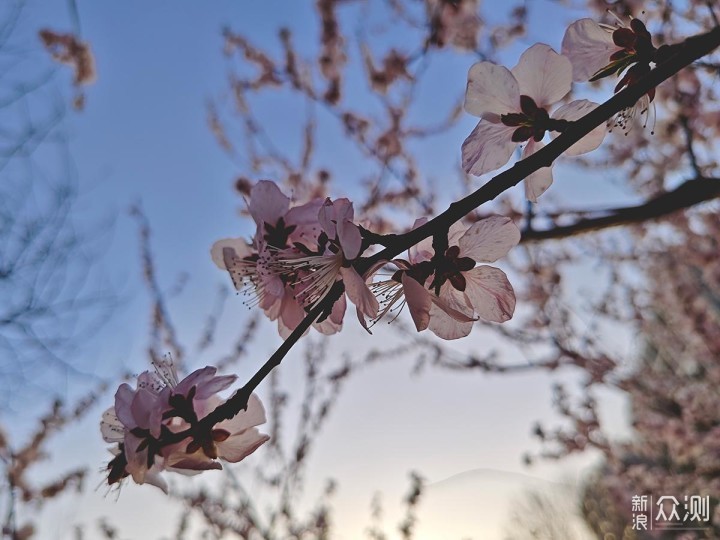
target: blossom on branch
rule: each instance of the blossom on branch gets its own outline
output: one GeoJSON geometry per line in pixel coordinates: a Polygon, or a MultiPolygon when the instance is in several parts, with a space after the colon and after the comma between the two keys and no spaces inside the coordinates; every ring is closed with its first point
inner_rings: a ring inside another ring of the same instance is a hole
{"type": "Polygon", "coordinates": [[[216,375],[216,368],[209,366],[195,371],[179,382],[173,361],[168,357],[153,363],[154,371],[146,371],[139,375],[135,390],[124,382],[115,394],[115,404],[104,412],[100,427],[104,440],[115,445],[111,450],[114,456],[108,466],[108,483],[112,486],[130,475],[137,484],[149,483],[167,492],[167,484],[160,474],[164,470],[193,475],[203,470],[223,468],[217,458],[230,462],[241,461],[268,440],[269,436],[260,433],[256,427],[266,421],[264,409],[258,397],[251,395],[246,409],[231,419],[219,422],[206,433],[200,432],[189,435],[180,441],[173,441],[173,435],[195,427],[223,401],[216,394],[228,388],[236,379],[235,375],[223,376],[216,375]]]}
{"type": "MultiPolygon", "coordinates": [[[[418,331],[428,329],[443,339],[456,339],[469,335],[474,322],[479,319],[492,322],[505,322],[512,317],[515,306],[515,294],[503,270],[487,265],[475,266],[479,262],[495,262],[520,241],[520,231],[509,217],[491,216],[475,223],[468,228],[459,223],[452,224],[447,235],[447,247],[443,253],[435,253],[432,239],[425,239],[409,250],[407,260],[397,259],[391,262],[398,268],[390,279],[372,284],[373,291],[379,296],[382,302],[379,318],[387,314],[403,297],[418,331]]],[[[427,222],[424,218],[416,221],[415,228],[427,222]]]]}
{"type": "MultiPolygon", "coordinates": [[[[585,18],[572,23],[567,29],[562,42],[562,54],[571,61],[573,73],[573,80],[577,82],[596,81],[614,75],[622,76],[614,89],[616,93],[624,88],[633,84],[651,70],[651,63],[656,63],[663,55],[669,53],[670,47],[663,47],[656,49],[652,43],[652,37],[642,21],[632,18],[628,27],[618,19],[619,27],[600,24],[589,18],[585,18]]],[[[651,103],[655,96],[655,88],[651,88],[635,105],[621,112],[612,123],[627,132],[633,127],[632,120],[639,115],[646,114],[646,124],[653,109],[651,103]]]]}
{"type": "MultiPolygon", "coordinates": [[[[353,223],[354,213],[352,203],[347,199],[329,200],[315,199],[304,204],[291,207],[289,198],[284,195],[273,181],[259,181],[251,190],[248,208],[257,228],[251,244],[240,238],[220,240],[212,246],[211,256],[218,267],[228,271],[237,290],[250,297],[249,306],[259,305],[271,320],[277,320],[280,335],[286,337],[299,325],[309,311],[324,299],[336,281],[342,280],[348,298],[369,317],[377,316],[378,303],[351,264],[362,252],[362,237],[359,227],[353,223]]],[[[333,304],[331,312],[312,325],[321,333],[332,334],[340,330],[347,305],[344,295],[333,304]]]]}
{"type": "MultiPolygon", "coordinates": [[[[569,93],[572,83],[572,67],[570,61],[546,45],[537,43],[522,54],[518,63],[512,70],[489,62],[479,62],[473,65],[469,71],[464,110],[482,119],[462,144],[462,157],[463,169],[468,173],[478,176],[497,169],[507,163],[518,144],[525,143],[522,154],[523,159],[544,147],[542,141],[546,132],[562,132],[574,121],[591,111],[598,105],[586,100],[577,100],[561,106],[550,115],[548,109],[569,93]]],[[[543,167],[524,179],[526,197],[533,202],[552,184],[552,167],[543,167]]],[[[601,125],[565,151],[567,155],[577,155],[596,149],[601,143],[605,134],[605,127],[601,125]]]]}

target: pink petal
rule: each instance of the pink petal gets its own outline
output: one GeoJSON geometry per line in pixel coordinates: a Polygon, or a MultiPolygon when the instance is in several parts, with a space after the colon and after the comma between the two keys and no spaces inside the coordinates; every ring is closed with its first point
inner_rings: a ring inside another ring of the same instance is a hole
{"type": "Polygon", "coordinates": [[[286,214],[284,220],[287,225],[301,226],[311,224],[318,225],[318,214],[324,202],[323,199],[314,199],[306,203],[290,208],[286,214]]]}
{"type": "MultiPolygon", "coordinates": [[[[460,238],[467,232],[468,227],[459,221],[452,224],[449,229],[448,234],[448,246],[458,245],[460,238]]],[[[432,240],[432,236],[430,239],[432,240]]]]}
{"type": "MultiPolygon", "coordinates": [[[[266,413],[263,404],[257,395],[253,393],[248,401],[247,409],[239,413],[231,419],[223,421],[216,425],[216,428],[223,429],[233,434],[239,433],[262,424],[266,422],[266,413]]],[[[222,401],[218,399],[216,400],[207,400],[209,405],[208,409],[203,416],[205,416],[219,405],[222,401]]]]}
{"type": "Polygon", "coordinates": [[[129,432],[125,434],[124,445],[124,451],[127,462],[126,469],[136,483],[140,484],[144,483],[145,475],[147,471],[147,447],[138,453],[137,449],[143,440],[129,432]]]}
{"type": "Polygon", "coordinates": [[[330,198],[327,198],[318,211],[318,220],[323,230],[331,239],[335,238],[337,229],[336,225],[337,221],[336,210],[330,198]]]}
{"type": "Polygon", "coordinates": [[[476,312],[482,319],[495,322],[504,322],[512,318],[516,302],[514,291],[504,272],[497,268],[483,265],[463,273],[467,281],[466,293],[476,312]]]}
{"type": "Polygon", "coordinates": [[[221,464],[209,458],[200,450],[192,454],[176,454],[169,457],[166,461],[167,466],[176,472],[187,474],[187,471],[195,471],[218,470],[223,469],[221,464]]]}
{"type": "Polygon", "coordinates": [[[333,305],[330,316],[321,322],[314,322],[313,326],[316,330],[324,335],[332,335],[342,330],[344,315],[347,308],[347,303],[346,296],[342,295],[333,305]]]}
{"type": "MultiPolygon", "coordinates": [[[[432,246],[432,237],[428,237],[408,249],[408,256],[409,260],[413,265],[423,261],[431,259],[434,252],[432,246]]],[[[417,218],[414,223],[412,229],[413,230],[423,225],[428,222],[428,217],[423,217],[421,218],[417,218]]]]}
{"type": "Polygon", "coordinates": [[[426,329],[430,321],[430,310],[432,306],[431,294],[420,283],[403,272],[401,279],[406,302],[417,331],[422,331],[426,329]]]}
{"type": "Polygon", "coordinates": [[[368,287],[366,283],[353,267],[341,268],[341,274],[347,295],[356,307],[370,319],[377,317],[379,305],[377,300],[368,287]]]}
{"type": "Polygon", "coordinates": [[[290,199],[282,193],[278,187],[274,182],[267,180],[263,180],[255,184],[251,190],[250,196],[249,209],[251,215],[259,227],[266,223],[275,225],[280,217],[283,217],[289,208],[290,199]]]}
{"type": "Polygon", "coordinates": [[[223,442],[216,443],[218,450],[218,457],[232,463],[238,462],[251,454],[271,438],[269,435],[259,433],[258,429],[254,428],[237,435],[231,436],[223,442]]]}
{"type": "Polygon", "coordinates": [[[136,392],[131,407],[131,412],[137,423],[138,427],[148,429],[153,437],[158,438],[160,435],[160,426],[164,409],[157,395],[144,388],[139,388],[136,392]]]}
{"type": "Polygon", "coordinates": [[[180,394],[186,396],[192,387],[196,387],[195,398],[199,400],[207,399],[208,397],[227,388],[234,383],[238,376],[233,375],[221,376],[216,376],[217,369],[211,366],[207,366],[193,372],[184,379],[180,381],[174,390],[174,394],[180,394]]]}
{"type": "Polygon", "coordinates": [[[263,310],[266,316],[272,321],[277,320],[281,312],[282,303],[284,295],[291,295],[293,294],[285,289],[282,296],[276,297],[272,296],[268,296],[262,300],[260,306],[263,310]]]}
{"type": "Polygon", "coordinates": [[[178,384],[173,390],[173,393],[185,396],[187,396],[187,394],[194,385],[197,389],[197,386],[203,384],[215,376],[217,369],[211,366],[207,366],[203,368],[195,370],[181,381],[178,384]]]}
{"type": "Polygon", "coordinates": [[[360,253],[362,241],[361,233],[357,225],[349,221],[345,220],[338,223],[337,231],[339,241],[346,259],[351,260],[355,259],[360,253]]]}
{"type": "Polygon", "coordinates": [[[520,231],[510,218],[494,215],[474,223],[459,240],[460,257],[469,257],[478,262],[493,262],[502,257],[520,241],[520,231]]]}
{"type": "Polygon", "coordinates": [[[610,55],[621,49],[614,44],[611,33],[601,27],[591,19],[585,18],[572,23],[567,29],[562,42],[562,53],[571,61],[573,80],[577,82],[586,82],[597,72],[610,63],[610,55]]]}
{"type": "Polygon", "coordinates": [[[442,303],[435,301],[437,298],[433,296],[433,304],[430,310],[430,320],[428,328],[440,338],[448,340],[458,339],[467,336],[472,329],[473,321],[471,317],[467,318],[471,320],[458,321],[456,313],[461,313],[473,310],[463,292],[455,290],[451,285],[447,284],[442,286],[440,299],[442,303]]]}
{"type": "Polygon", "coordinates": [[[335,210],[336,219],[338,222],[342,221],[353,221],[354,217],[354,211],[352,202],[346,198],[340,198],[333,201],[333,206],[335,210]]]}
{"type": "Polygon", "coordinates": [[[206,399],[211,396],[226,389],[232,385],[237,379],[237,375],[224,375],[222,376],[216,376],[198,387],[196,394],[196,399],[206,399]]]}
{"type": "Polygon", "coordinates": [[[291,331],[295,329],[305,317],[306,313],[305,311],[295,298],[290,294],[286,294],[283,298],[279,318],[283,325],[291,331]]]}
{"type": "MultiPolygon", "coordinates": [[[[532,173],[524,179],[525,193],[527,199],[532,202],[537,202],[537,198],[547,190],[553,182],[552,171],[552,167],[543,167],[532,173]]],[[[522,156],[523,159],[544,147],[542,142],[535,142],[531,139],[524,148],[522,156]]]]}
{"type": "Polygon", "coordinates": [[[507,163],[517,145],[511,140],[513,132],[516,128],[481,120],[462,144],[462,165],[465,172],[478,176],[497,169],[501,167],[507,163]]]}
{"type": "Polygon", "coordinates": [[[211,248],[211,256],[214,263],[222,270],[229,270],[226,265],[223,253],[224,249],[228,248],[232,249],[238,258],[242,258],[252,254],[252,249],[243,238],[227,238],[216,241],[211,248]]]}
{"type": "Polygon", "coordinates": [[[285,290],[285,285],[279,276],[270,274],[266,274],[263,276],[263,291],[265,295],[260,304],[261,308],[266,309],[270,307],[276,298],[282,297],[285,290]],[[266,302],[266,297],[269,301],[266,302]]]}
{"type": "Polygon", "coordinates": [[[296,226],[295,230],[290,234],[289,241],[291,245],[296,242],[301,243],[310,248],[314,248],[321,230],[318,220],[318,213],[323,203],[323,199],[315,199],[307,203],[291,208],[285,216],[285,223],[290,226],[296,226]]]}
{"type": "Polygon", "coordinates": [[[115,397],[115,406],[114,404],[115,413],[118,419],[123,425],[129,429],[132,429],[138,426],[131,410],[132,403],[136,392],[126,383],[122,383],[116,392],[115,397]]]}
{"type": "Polygon", "coordinates": [[[517,66],[513,68],[512,73],[518,81],[521,95],[526,95],[532,98],[538,106],[544,108],[560,100],[571,90],[572,82],[572,66],[569,60],[556,52],[546,44],[537,43],[525,51],[521,56],[517,66]]]}
{"type": "Polygon", "coordinates": [[[473,65],[469,71],[464,107],[467,112],[475,116],[482,117],[489,114],[496,116],[512,112],[519,112],[519,90],[518,83],[513,75],[507,68],[488,62],[480,62],[473,65]]]}
{"type": "MultiPolygon", "coordinates": [[[[578,155],[592,151],[599,147],[603,140],[607,131],[605,122],[594,129],[587,135],[564,152],[565,155],[571,156],[578,155]]],[[[586,100],[576,100],[562,106],[553,113],[552,117],[556,119],[564,119],[570,121],[578,120],[596,108],[599,104],[586,100]]]]}
{"type": "Polygon", "coordinates": [[[338,226],[342,221],[352,221],[354,216],[353,204],[346,198],[342,198],[331,201],[328,197],[318,211],[318,220],[323,229],[330,238],[334,240],[337,236],[338,226]]]}
{"type": "Polygon", "coordinates": [[[466,297],[460,292],[448,285],[446,285],[452,293],[458,296],[455,302],[455,307],[448,303],[448,293],[441,293],[441,297],[431,294],[430,297],[433,305],[440,309],[456,321],[462,323],[473,322],[477,320],[472,313],[473,309],[466,297]]]}

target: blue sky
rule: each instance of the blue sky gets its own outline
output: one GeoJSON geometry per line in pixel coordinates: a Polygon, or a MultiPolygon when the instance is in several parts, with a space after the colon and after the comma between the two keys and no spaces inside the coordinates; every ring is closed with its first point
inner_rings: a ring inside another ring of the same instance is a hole
{"type": "MultiPolygon", "coordinates": [[[[274,47],[277,27],[292,26],[297,43],[314,42],[318,27],[307,2],[283,0],[230,0],[206,2],[140,0],[117,2],[77,0],[82,38],[90,42],[97,61],[98,81],[87,89],[86,111],[69,113],[64,125],[83,194],[77,220],[91,224],[108,215],[115,221],[111,234],[103,236],[104,248],[98,264],[125,299],[116,315],[77,362],[90,372],[112,379],[125,371],[137,372],[146,369],[144,352],[148,313],[140,283],[140,268],[136,226],[127,215],[129,206],[139,201],[151,222],[158,270],[167,288],[185,271],[190,277],[184,293],[170,302],[178,329],[192,341],[199,335],[203,317],[213,306],[215,289],[227,280],[211,263],[207,250],[217,238],[252,234],[248,223],[236,215],[241,201],[232,191],[232,181],[242,170],[220,150],[207,127],[205,103],[226,91],[227,60],[222,56],[221,28],[227,25],[258,43],[274,47]]],[[[420,538],[437,538],[436,533],[451,522],[475,538],[496,538],[513,496],[526,483],[518,473],[534,476],[542,486],[575,477],[590,466],[589,458],[541,465],[528,471],[520,464],[523,452],[537,448],[529,433],[535,420],[551,418],[551,385],[558,377],[541,374],[510,377],[440,373],[431,370],[411,378],[411,366],[394,363],[367,370],[350,383],[319,442],[308,475],[310,501],[329,475],[341,483],[336,501],[338,538],[352,538],[368,524],[372,493],[382,490],[388,509],[386,524],[393,524],[410,469],[419,470],[432,484],[420,515],[420,538]],[[372,388],[375,398],[368,403],[367,388],[372,388]]],[[[163,509],[163,497],[148,487],[127,486],[118,501],[91,490],[82,496],[82,504],[63,502],[50,509],[50,516],[69,512],[80,521],[79,507],[93,513],[124,517],[146,510],[149,503],[163,509]]],[[[29,0],[21,18],[24,43],[32,49],[35,30],[47,26],[60,31],[74,29],[66,1],[29,0]]],[[[96,430],[95,416],[60,441],[69,463],[102,464],[104,444],[96,430]],[[89,451],[76,453],[79,443],[89,451]]],[[[451,82],[462,92],[472,57],[459,57],[437,65],[425,99],[431,104],[451,82]]],[[[458,128],[458,139],[444,139],[435,147],[440,156],[426,155],[425,172],[438,178],[459,160],[459,142],[475,121],[467,117],[458,128]]],[[[278,144],[294,144],[292,109],[270,95],[266,111],[276,111],[268,127],[278,134],[278,144]]],[[[271,323],[267,324],[252,359],[237,375],[245,379],[280,342],[271,323]]],[[[551,8],[538,10],[532,28],[546,28],[549,43],[558,48],[564,21],[551,8]]],[[[169,533],[162,519],[147,523],[136,518],[127,524],[127,538],[152,530],[169,533]]],[[[366,336],[355,327],[330,340],[331,350],[341,351],[344,342],[360,343],[366,336]]],[[[58,68],[51,84],[54,91],[67,94],[71,76],[58,68]]],[[[291,381],[298,373],[299,351],[281,366],[284,381],[291,381]]],[[[230,320],[243,320],[248,314],[238,302],[228,307],[230,320]]],[[[373,339],[392,341],[391,331],[379,329],[373,339]]],[[[522,48],[521,44],[506,53],[512,66],[522,48]]],[[[235,327],[223,327],[220,340],[230,340],[235,327]]],[[[415,114],[431,116],[437,112],[429,105],[415,114]]],[[[472,350],[478,342],[459,344],[458,350],[472,350]]],[[[37,52],[37,62],[52,67],[42,54],[37,52]]],[[[66,392],[76,392],[78,387],[67,381],[66,392]]],[[[610,411],[622,411],[622,403],[614,402],[610,411]]],[[[484,9],[492,13],[495,4],[486,1],[484,9]]],[[[573,187],[570,182],[559,178],[558,183],[573,187]]],[[[333,186],[340,196],[343,184],[333,186]]]]}

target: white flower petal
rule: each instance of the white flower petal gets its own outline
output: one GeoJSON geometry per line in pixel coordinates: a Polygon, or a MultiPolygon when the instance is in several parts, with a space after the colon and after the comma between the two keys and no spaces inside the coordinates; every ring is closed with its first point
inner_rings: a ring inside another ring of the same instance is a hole
{"type": "Polygon", "coordinates": [[[601,27],[592,19],[584,18],[573,23],[569,26],[563,38],[561,52],[571,61],[573,80],[577,82],[586,82],[597,72],[610,63],[610,56],[621,48],[614,44],[611,33],[601,27]]]}
{"type": "MultiPolygon", "coordinates": [[[[579,141],[566,150],[563,154],[570,156],[578,155],[589,152],[600,146],[607,132],[606,124],[602,123],[579,141]]],[[[596,108],[598,104],[585,99],[573,101],[558,108],[551,116],[556,119],[564,119],[570,121],[578,120],[596,108]]]]}
{"type": "Polygon", "coordinates": [[[569,60],[556,52],[549,46],[541,43],[537,43],[525,51],[521,56],[517,65],[513,68],[512,73],[518,81],[521,96],[526,95],[532,98],[539,107],[546,107],[560,100],[571,90],[572,82],[572,66],[569,60]]]}
{"type": "Polygon", "coordinates": [[[224,254],[224,249],[227,248],[231,249],[237,257],[241,259],[252,254],[252,250],[245,240],[241,238],[227,238],[216,241],[211,248],[211,256],[213,261],[217,267],[223,270],[229,270],[225,262],[227,257],[224,254]]]}
{"type": "Polygon", "coordinates": [[[469,71],[464,107],[467,112],[475,116],[481,117],[488,114],[500,115],[512,112],[519,112],[519,86],[515,78],[507,68],[488,62],[480,62],[473,65],[469,71]]]}
{"type": "MultiPolygon", "coordinates": [[[[537,198],[545,192],[549,188],[553,181],[552,172],[552,167],[543,167],[532,173],[524,179],[525,194],[527,199],[532,202],[537,202],[537,198]]],[[[535,142],[531,139],[523,150],[522,159],[541,149],[545,145],[541,142],[535,142]]]]}
{"type": "MultiPolygon", "coordinates": [[[[246,410],[242,410],[236,415],[232,419],[224,420],[216,425],[214,428],[223,429],[232,434],[238,433],[262,424],[266,422],[266,415],[264,407],[261,401],[257,395],[252,393],[248,401],[248,405],[246,410]]],[[[202,418],[214,410],[219,405],[224,402],[216,396],[214,396],[201,405],[202,413],[198,412],[199,418],[202,418]]]]}
{"type": "Polygon", "coordinates": [[[169,494],[167,482],[163,479],[160,473],[160,469],[156,470],[154,465],[150,470],[148,470],[144,477],[144,483],[152,485],[160,489],[167,495],[169,494]]]}
{"type": "Polygon", "coordinates": [[[459,240],[460,257],[469,257],[478,262],[493,262],[503,256],[520,241],[520,231],[510,218],[495,215],[474,223],[459,240]]]}
{"type": "Polygon", "coordinates": [[[482,319],[494,322],[505,322],[512,317],[516,302],[514,291],[504,272],[497,268],[483,265],[463,273],[467,281],[466,293],[476,312],[482,319]]]}
{"type": "Polygon", "coordinates": [[[114,407],[111,407],[103,413],[100,426],[103,439],[109,443],[119,443],[123,441],[124,437],[124,426],[117,418],[114,407]]]}
{"type": "Polygon", "coordinates": [[[216,443],[218,450],[218,457],[232,463],[237,463],[255,451],[263,444],[270,439],[269,435],[259,433],[258,429],[254,428],[240,434],[231,436],[223,442],[216,443]]]}
{"type": "Polygon", "coordinates": [[[512,139],[512,135],[516,128],[481,120],[462,144],[462,165],[465,172],[478,176],[497,169],[501,167],[507,163],[517,145],[512,139]]]}

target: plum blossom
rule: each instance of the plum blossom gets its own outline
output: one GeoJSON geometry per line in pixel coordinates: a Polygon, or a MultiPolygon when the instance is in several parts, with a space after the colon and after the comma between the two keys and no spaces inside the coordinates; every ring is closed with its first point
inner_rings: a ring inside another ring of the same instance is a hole
{"type": "MultiPolygon", "coordinates": [[[[236,289],[250,300],[245,302],[249,306],[259,306],[271,320],[277,320],[279,332],[285,338],[302,321],[306,313],[304,307],[298,300],[293,277],[277,271],[278,253],[303,247],[309,249],[316,245],[321,230],[317,218],[323,200],[316,199],[304,204],[290,207],[290,199],[282,193],[273,181],[263,180],[254,185],[250,191],[248,209],[256,225],[256,231],[252,244],[241,238],[227,238],[215,242],[211,249],[211,256],[217,267],[228,271],[236,289]]],[[[333,307],[333,312],[325,321],[313,324],[321,333],[332,334],[341,328],[345,307],[344,298],[333,307]]]]}
{"type": "MultiPolygon", "coordinates": [[[[236,289],[250,298],[248,305],[259,305],[271,320],[277,320],[280,335],[286,337],[299,325],[309,310],[316,306],[327,294],[336,281],[342,280],[347,297],[368,316],[375,317],[378,309],[377,301],[350,263],[360,255],[362,248],[362,237],[359,227],[353,223],[353,204],[347,199],[329,200],[316,199],[304,204],[290,207],[290,201],[272,181],[261,181],[251,189],[248,209],[258,228],[251,244],[240,238],[223,239],[215,243],[211,250],[212,259],[218,267],[229,272],[236,289]]],[[[341,328],[346,306],[346,296],[342,295],[333,305],[329,314],[312,325],[323,334],[334,334],[341,328]]]]}
{"type": "MultiPolygon", "coordinates": [[[[668,52],[669,47],[655,48],[652,43],[652,37],[643,22],[633,17],[628,27],[618,19],[619,27],[600,24],[589,18],[584,18],[572,23],[565,32],[562,43],[562,54],[571,61],[573,73],[573,80],[577,82],[596,81],[615,74],[621,77],[614,90],[616,92],[634,83],[651,70],[651,64],[668,52]]],[[[655,96],[655,88],[651,88],[634,106],[624,110],[616,117],[613,123],[627,133],[632,127],[632,120],[639,114],[646,114],[646,125],[655,109],[650,106],[655,96]]]]}
{"type": "MultiPolygon", "coordinates": [[[[465,171],[478,176],[499,168],[506,164],[518,144],[526,142],[522,154],[524,158],[544,147],[542,141],[546,132],[563,132],[569,123],[578,119],[596,107],[595,103],[585,100],[577,100],[561,106],[550,116],[548,109],[563,98],[570,91],[572,83],[572,67],[570,61],[546,45],[537,43],[522,54],[518,63],[512,70],[489,62],[479,62],[473,65],[469,71],[464,110],[482,119],[462,144],[462,163],[465,171]]],[[[533,202],[552,184],[551,167],[545,167],[533,173],[524,180],[526,197],[533,202]]],[[[595,129],[566,151],[566,155],[578,155],[595,149],[602,143],[606,129],[602,126],[595,129]]]]}
{"type": "Polygon", "coordinates": [[[352,203],[344,197],[333,201],[327,198],[318,212],[318,219],[322,232],[319,237],[316,251],[302,249],[283,252],[278,261],[278,271],[298,275],[294,283],[298,292],[297,297],[304,307],[312,308],[317,305],[328,293],[337,280],[342,280],[347,296],[362,313],[371,318],[376,317],[378,310],[378,303],[363,279],[350,263],[358,257],[362,250],[362,237],[359,227],[353,223],[354,212],[352,203]]]}
{"type": "MultiPolygon", "coordinates": [[[[475,223],[468,228],[456,222],[448,231],[448,246],[443,254],[435,254],[431,239],[425,239],[408,251],[408,260],[397,259],[392,262],[397,268],[390,279],[372,284],[373,291],[381,298],[382,304],[378,318],[382,317],[400,302],[407,305],[418,332],[427,329],[444,339],[456,339],[469,335],[473,322],[479,319],[494,322],[505,322],[511,318],[515,307],[515,294],[503,270],[487,265],[475,266],[479,262],[494,262],[505,254],[520,241],[520,231],[509,217],[491,216],[475,223]]],[[[415,222],[415,227],[422,225],[427,220],[423,218],[415,222]]]]}
{"type": "MultiPolygon", "coordinates": [[[[215,425],[210,435],[206,440],[200,441],[186,440],[179,445],[184,451],[178,451],[178,447],[170,450],[165,461],[168,466],[199,470],[219,468],[219,464],[215,460],[219,458],[232,463],[241,461],[270,439],[269,435],[261,434],[256,426],[263,424],[266,420],[265,411],[260,399],[253,393],[249,399],[247,409],[229,420],[225,420],[215,425]]],[[[194,405],[194,410],[200,420],[224,402],[218,396],[213,395],[205,399],[195,398],[194,405]]],[[[173,426],[174,431],[188,427],[183,423],[178,423],[173,426]]]]}
{"type": "Polygon", "coordinates": [[[149,483],[167,492],[167,485],[160,473],[167,470],[191,475],[203,470],[222,468],[217,457],[234,463],[248,456],[270,438],[255,427],[265,422],[265,413],[260,401],[254,394],[249,400],[247,410],[241,412],[230,420],[225,420],[215,425],[206,440],[188,437],[180,442],[169,442],[168,437],[194,426],[222,402],[217,393],[228,388],[236,379],[235,375],[218,376],[216,368],[209,366],[196,370],[179,382],[173,361],[169,357],[153,362],[154,371],[147,371],[138,376],[136,389],[123,382],[115,396],[115,404],[104,412],[100,427],[104,440],[115,445],[111,450],[114,456],[108,466],[108,483],[113,485],[130,475],[137,484],[149,483]],[[205,456],[201,460],[198,450],[205,456]]]}

